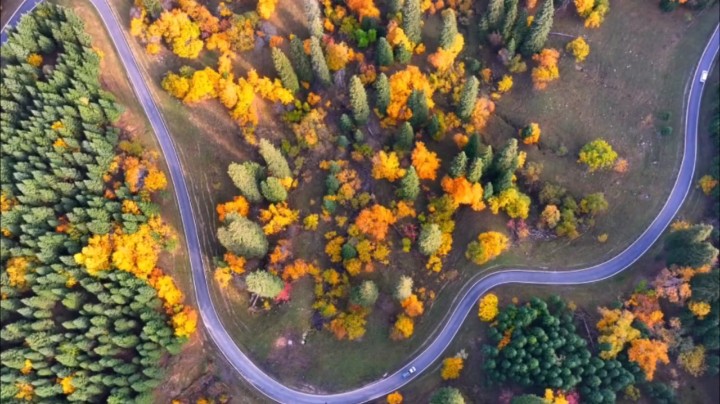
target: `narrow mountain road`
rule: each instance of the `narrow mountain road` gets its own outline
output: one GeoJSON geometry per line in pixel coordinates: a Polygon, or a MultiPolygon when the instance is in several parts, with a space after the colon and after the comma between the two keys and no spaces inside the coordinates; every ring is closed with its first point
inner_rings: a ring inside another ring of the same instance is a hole
{"type": "MultiPolygon", "coordinates": [[[[465,287],[455,300],[450,313],[445,319],[441,330],[433,336],[433,340],[426,343],[424,350],[401,369],[385,378],[346,392],[324,395],[301,392],[285,386],[262,371],[241,350],[224,328],[212,301],[208,283],[212,278],[203,266],[202,252],[198,236],[198,229],[183,174],[183,170],[172,140],[162,116],[152,97],[123,33],[124,28],[105,0],[88,0],[95,6],[112,38],[134,90],[149,119],[160,144],[169,168],[182,219],[192,270],[198,308],[208,333],[219,349],[240,375],[267,397],[282,403],[361,403],[383,396],[402,387],[431,366],[444,352],[457,333],[467,315],[473,310],[478,299],[489,290],[503,284],[516,283],[554,285],[575,285],[601,281],[622,272],[640,258],[658,239],[677,213],[690,190],[697,158],[697,141],[700,106],[704,85],[700,80],[701,72],[710,69],[720,47],[720,35],[717,27],[710,38],[693,74],[686,104],[683,157],[677,178],[665,205],[647,229],[626,249],[610,260],[585,269],[566,271],[542,271],[509,269],[490,274],[465,287]],[[418,370],[405,380],[401,374],[412,365],[418,370]]],[[[32,10],[39,0],[26,0],[2,30],[2,44],[7,40],[6,28],[16,24],[21,15],[32,10]]]]}

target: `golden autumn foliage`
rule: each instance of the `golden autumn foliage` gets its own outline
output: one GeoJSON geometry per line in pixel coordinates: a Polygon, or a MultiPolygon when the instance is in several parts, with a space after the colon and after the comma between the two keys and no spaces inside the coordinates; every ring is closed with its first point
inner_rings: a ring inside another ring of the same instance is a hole
{"type": "Polygon", "coordinates": [[[414,44],[409,40],[404,31],[399,25],[397,21],[391,20],[388,25],[387,30],[387,34],[386,38],[388,42],[393,48],[397,46],[404,46],[407,50],[411,50],[414,48],[414,44]]]}
{"type": "Polygon", "coordinates": [[[256,10],[261,19],[268,19],[271,17],[275,10],[278,0],[259,0],[257,4],[256,10]]]}
{"type": "Polygon", "coordinates": [[[537,123],[530,123],[529,125],[519,131],[524,144],[529,145],[538,143],[540,138],[541,133],[541,129],[537,123]]]}
{"type": "Polygon", "coordinates": [[[566,45],[566,51],[570,52],[574,57],[576,62],[580,62],[584,61],[590,52],[590,47],[582,37],[578,37],[566,45]]]}
{"type": "Polygon", "coordinates": [[[327,325],[328,329],[332,332],[338,340],[342,340],[346,338],[352,341],[361,338],[365,333],[365,328],[366,320],[365,318],[366,312],[351,312],[349,313],[341,313],[327,325]]]}
{"type": "Polygon", "coordinates": [[[650,329],[652,329],[658,325],[662,325],[664,316],[659,304],[658,295],[638,293],[634,293],[625,303],[626,307],[633,312],[637,320],[642,322],[650,329]]]}
{"type": "Polygon", "coordinates": [[[546,388],[543,399],[545,403],[552,404],[569,404],[569,402],[561,390],[554,391],[550,388],[546,388]]]}
{"type": "Polygon", "coordinates": [[[592,11],[595,5],[595,0],[574,0],[574,4],[576,8],[578,15],[584,18],[588,17],[592,11]]]}
{"type": "Polygon", "coordinates": [[[74,255],[75,261],[79,264],[85,266],[89,274],[93,275],[100,271],[109,269],[110,263],[110,256],[112,252],[112,248],[109,235],[93,235],[88,241],[88,245],[82,248],[81,252],[74,255]]]}
{"type": "Polygon", "coordinates": [[[658,362],[669,364],[668,351],[668,346],[663,342],[655,340],[645,339],[636,339],[631,342],[631,346],[628,350],[628,359],[631,361],[636,362],[643,371],[648,381],[653,381],[655,371],[658,362]]]}
{"type": "Polygon", "coordinates": [[[298,259],[289,264],[284,267],[282,274],[282,279],[286,281],[294,281],[304,276],[309,273],[319,272],[319,268],[315,267],[301,259],[298,259]]]}
{"type": "Polygon", "coordinates": [[[707,368],[706,361],[706,348],[702,345],[697,345],[691,349],[681,352],[678,356],[678,364],[690,374],[695,377],[702,376],[707,368]]]}
{"type": "Polygon", "coordinates": [[[362,22],[362,19],[366,17],[373,18],[378,18],[380,15],[380,11],[375,5],[373,0],[348,0],[346,3],[348,8],[352,11],[358,14],[358,20],[362,22]]]}
{"type": "Polygon", "coordinates": [[[632,323],[635,318],[634,314],[627,310],[622,310],[616,309],[612,310],[602,307],[598,309],[602,317],[596,326],[601,335],[597,338],[599,343],[609,345],[609,349],[601,351],[599,355],[601,358],[607,360],[615,358],[623,349],[627,344],[641,337],[640,331],[632,327],[632,323]]]}
{"type": "Polygon", "coordinates": [[[36,53],[30,53],[26,59],[27,63],[36,68],[41,66],[43,62],[43,57],[40,55],[36,53]]]}
{"type": "Polygon", "coordinates": [[[479,234],[477,241],[469,243],[466,253],[466,257],[477,265],[481,265],[497,257],[509,247],[509,239],[504,234],[490,231],[479,234]]]}
{"type": "Polygon", "coordinates": [[[34,388],[32,384],[22,382],[18,382],[14,385],[18,388],[18,391],[14,397],[19,400],[32,401],[34,396],[34,388]]]}
{"type": "Polygon", "coordinates": [[[231,271],[226,267],[223,268],[216,268],[214,272],[214,279],[219,285],[221,289],[226,289],[233,277],[231,271]]]}
{"type": "Polygon", "coordinates": [[[66,395],[72,394],[75,390],[75,387],[72,382],[73,377],[71,376],[66,376],[66,377],[58,379],[58,384],[60,384],[62,388],[63,393],[66,395]]]}
{"type": "Polygon", "coordinates": [[[410,317],[417,317],[423,314],[424,310],[424,306],[422,302],[418,299],[417,295],[413,293],[408,297],[401,302],[401,306],[402,306],[406,315],[410,317]]]}
{"type": "Polygon", "coordinates": [[[503,75],[502,79],[497,83],[497,91],[501,93],[506,93],[510,91],[512,89],[513,85],[513,80],[512,76],[505,74],[507,75],[503,75]]]}
{"type": "Polygon", "coordinates": [[[713,190],[718,184],[718,180],[710,175],[705,175],[698,180],[698,185],[702,190],[705,195],[710,195],[713,190]]]}
{"type": "Polygon", "coordinates": [[[393,214],[392,211],[379,204],[376,204],[371,207],[362,210],[357,217],[355,223],[359,230],[363,233],[378,241],[384,240],[387,236],[389,226],[395,223],[397,219],[393,214]]]}
{"type": "Polygon", "coordinates": [[[179,312],[172,317],[172,324],[175,331],[175,335],[179,337],[188,337],[195,332],[197,325],[197,312],[189,307],[185,306],[182,311],[179,312]]]}
{"type": "Polygon", "coordinates": [[[557,64],[560,54],[556,49],[543,49],[541,52],[533,56],[533,60],[537,62],[539,66],[532,68],[532,80],[535,89],[540,90],[545,89],[549,83],[559,78],[559,70],[557,64]]]}
{"type": "Polygon", "coordinates": [[[480,211],[485,208],[485,204],[483,201],[483,187],[478,183],[472,183],[465,178],[464,176],[455,178],[445,176],[441,182],[441,186],[446,193],[451,196],[454,202],[458,205],[468,205],[475,211],[480,211]]]}
{"type": "Polygon", "coordinates": [[[481,320],[485,322],[491,322],[496,318],[499,313],[498,305],[499,301],[497,295],[490,293],[482,297],[479,302],[479,306],[478,315],[481,320]]]}
{"type": "Polygon", "coordinates": [[[421,91],[424,95],[429,109],[434,108],[434,102],[432,98],[434,90],[427,77],[421,72],[417,66],[408,65],[404,70],[397,71],[389,77],[390,93],[390,102],[387,109],[387,114],[389,118],[396,120],[408,120],[412,116],[412,112],[407,106],[407,102],[413,90],[421,91]]]}
{"type": "Polygon", "coordinates": [[[701,301],[692,301],[688,304],[688,308],[698,319],[702,319],[710,313],[711,307],[709,303],[701,301]]]}
{"type": "Polygon", "coordinates": [[[236,196],[233,200],[225,203],[218,204],[216,208],[219,220],[223,222],[229,213],[235,213],[241,216],[246,217],[249,212],[249,204],[246,199],[242,196],[236,196]]]}
{"type": "Polygon", "coordinates": [[[238,256],[230,252],[226,252],[223,257],[223,260],[228,264],[227,268],[236,274],[241,274],[245,272],[246,259],[242,256],[238,256]]]}
{"type": "Polygon", "coordinates": [[[402,394],[397,391],[387,395],[386,399],[386,403],[389,404],[402,404],[403,402],[403,398],[402,394]]]}
{"type": "Polygon", "coordinates": [[[305,230],[313,231],[317,230],[317,229],[319,222],[319,215],[317,214],[310,214],[303,219],[303,225],[305,230]]]}
{"type": "Polygon", "coordinates": [[[374,179],[386,179],[391,182],[393,182],[401,178],[405,175],[405,170],[400,167],[400,163],[397,154],[393,152],[386,153],[385,151],[379,151],[372,159],[373,166],[372,169],[372,175],[374,179]]]}
{"type": "Polygon", "coordinates": [[[503,191],[498,195],[492,197],[488,200],[488,204],[493,214],[497,214],[501,208],[510,217],[514,219],[516,218],[525,219],[528,217],[531,201],[529,197],[521,192],[516,188],[512,187],[503,191]]]}
{"type": "Polygon", "coordinates": [[[448,380],[460,378],[459,377],[464,365],[464,361],[462,357],[457,356],[455,357],[447,358],[443,360],[443,365],[441,371],[441,378],[444,380],[448,380]]]}
{"type": "Polygon", "coordinates": [[[351,49],[343,42],[339,43],[331,42],[326,45],[326,61],[328,68],[332,71],[336,71],[344,69],[348,62],[352,59],[353,53],[351,49]]]}
{"type": "Polygon", "coordinates": [[[456,58],[460,53],[464,46],[464,39],[463,35],[458,33],[453,40],[453,41],[449,48],[439,48],[435,53],[428,55],[428,62],[439,71],[446,71],[452,66],[456,58]]]}
{"type": "Polygon", "coordinates": [[[30,359],[25,359],[24,363],[23,368],[21,368],[20,372],[25,375],[29,374],[33,369],[32,362],[30,359]]]}
{"type": "Polygon", "coordinates": [[[413,319],[401,313],[394,324],[392,332],[390,337],[394,340],[398,340],[407,339],[411,337],[414,331],[414,323],[413,319]]]}
{"type": "Polygon", "coordinates": [[[283,202],[284,203],[272,204],[269,205],[268,209],[261,209],[260,212],[259,219],[264,223],[263,230],[266,235],[272,235],[284,230],[299,219],[299,211],[290,209],[287,203],[283,202]]]}
{"type": "Polygon", "coordinates": [[[440,166],[440,160],[435,152],[432,152],[427,149],[424,142],[419,142],[416,143],[411,156],[412,164],[416,171],[419,179],[424,179],[435,180],[437,170],[440,166]]]}
{"type": "Polygon", "coordinates": [[[25,277],[29,264],[28,258],[24,257],[13,257],[8,260],[6,264],[6,271],[8,275],[9,283],[11,287],[15,287],[21,289],[25,287],[27,283],[25,277]]]}
{"type": "Polygon", "coordinates": [[[157,20],[147,27],[146,36],[151,43],[157,43],[162,37],[175,54],[183,58],[188,58],[192,59],[197,58],[204,45],[200,37],[200,28],[197,23],[191,21],[187,13],[179,9],[174,9],[170,11],[164,11],[157,20]]]}

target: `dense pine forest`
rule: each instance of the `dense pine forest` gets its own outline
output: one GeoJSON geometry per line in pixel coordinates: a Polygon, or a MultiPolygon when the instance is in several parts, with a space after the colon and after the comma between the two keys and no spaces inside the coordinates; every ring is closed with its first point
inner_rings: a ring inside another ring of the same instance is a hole
{"type": "Polygon", "coordinates": [[[80,20],[72,11],[45,3],[23,18],[2,49],[2,80],[0,84],[2,151],[0,162],[2,238],[0,243],[1,291],[1,401],[25,400],[127,403],[149,401],[151,391],[163,377],[158,365],[164,354],[178,352],[196,326],[196,313],[182,304],[183,295],[169,276],[156,266],[162,251],[173,249],[178,239],[159,216],[159,207],[152,202],[152,194],[166,187],[167,181],[157,164],[158,154],[112,125],[123,111],[110,94],[102,90],[98,74],[103,53],[95,49],[80,20]]]}

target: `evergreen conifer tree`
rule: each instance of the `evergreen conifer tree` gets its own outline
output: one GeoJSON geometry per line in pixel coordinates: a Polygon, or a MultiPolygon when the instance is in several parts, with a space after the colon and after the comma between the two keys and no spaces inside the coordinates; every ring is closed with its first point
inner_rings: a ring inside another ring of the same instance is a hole
{"type": "Polygon", "coordinates": [[[350,85],[349,89],[350,93],[350,102],[354,117],[356,122],[360,125],[366,124],[369,117],[370,110],[368,104],[366,91],[363,84],[358,76],[353,76],[350,81],[350,85]]]}
{"type": "Polygon", "coordinates": [[[403,19],[402,24],[402,28],[409,40],[415,44],[419,44],[421,41],[421,32],[422,14],[420,0],[405,0],[402,9],[402,15],[403,19]]]}
{"type": "Polygon", "coordinates": [[[309,56],[305,53],[302,41],[296,36],[290,42],[290,57],[296,72],[299,80],[309,83],[312,83],[313,76],[312,67],[309,56]]]}
{"type": "Polygon", "coordinates": [[[464,176],[466,172],[468,160],[466,155],[464,151],[462,151],[456,155],[452,161],[449,171],[451,177],[456,178],[464,176]]]}
{"type": "Polygon", "coordinates": [[[452,45],[458,32],[456,15],[453,9],[447,8],[441,12],[442,22],[442,27],[439,44],[441,48],[449,49],[452,45]]]}
{"type": "Polygon", "coordinates": [[[546,0],[536,15],[531,26],[528,34],[521,48],[521,52],[526,56],[528,56],[541,51],[545,44],[552,27],[554,14],[554,9],[553,0],[546,0]]]}
{"type": "Polygon", "coordinates": [[[420,128],[428,122],[429,110],[426,97],[423,91],[413,90],[408,99],[408,106],[412,112],[410,122],[415,129],[420,128]]]}
{"type": "Polygon", "coordinates": [[[289,60],[283,52],[278,47],[272,47],[272,58],[275,69],[279,76],[284,87],[294,93],[299,90],[299,85],[298,78],[289,60]]]}
{"type": "Polygon", "coordinates": [[[311,59],[314,75],[316,77],[317,77],[321,84],[326,87],[331,84],[331,78],[329,70],[327,65],[326,60],[319,42],[318,38],[313,36],[311,39],[311,59]]]}
{"type": "Polygon", "coordinates": [[[376,47],[376,54],[377,62],[379,66],[389,66],[393,64],[394,60],[393,51],[391,46],[388,42],[385,37],[381,37],[378,41],[376,47]]]}
{"type": "Polygon", "coordinates": [[[457,116],[466,122],[471,116],[476,104],[479,85],[479,82],[475,76],[469,76],[463,87],[457,109],[457,116]]]}
{"type": "Polygon", "coordinates": [[[385,115],[390,101],[390,95],[389,82],[387,77],[384,73],[380,73],[377,78],[374,84],[376,103],[376,108],[380,114],[385,115]]]}
{"type": "Polygon", "coordinates": [[[420,182],[414,167],[411,166],[407,171],[405,176],[401,179],[400,183],[400,187],[397,192],[398,197],[407,200],[415,200],[419,194],[420,188],[420,182]]]}

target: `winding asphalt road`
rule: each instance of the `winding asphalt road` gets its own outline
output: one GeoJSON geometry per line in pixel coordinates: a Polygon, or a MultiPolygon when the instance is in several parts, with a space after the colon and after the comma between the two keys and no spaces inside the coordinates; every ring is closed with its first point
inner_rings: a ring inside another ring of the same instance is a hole
{"type": "MultiPolygon", "coordinates": [[[[662,209],[647,229],[625,250],[610,260],[588,268],[566,271],[505,270],[488,275],[466,286],[453,302],[453,308],[442,327],[425,346],[424,350],[401,369],[385,378],[346,392],[326,395],[305,393],[286,387],[262,371],[241,350],[224,328],[211,300],[207,273],[204,268],[197,226],[180,162],[174,144],[161,114],[155,103],[123,33],[120,21],[105,0],[89,0],[98,11],[115,45],[133,88],[151,123],[167,162],[181,214],[191,265],[198,306],[208,333],[225,357],[244,378],[268,398],[283,403],[361,403],[383,396],[404,386],[433,364],[442,355],[481,296],[491,289],[509,283],[557,285],[575,285],[597,282],[616,275],[637,261],[658,239],[679,210],[691,187],[697,156],[697,140],[700,106],[704,85],[700,80],[701,71],[710,69],[720,47],[720,35],[717,27],[710,38],[693,74],[686,105],[684,151],[679,172],[671,193],[662,209]],[[401,374],[411,365],[418,371],[405,380],[401,374]]],[[[29,12],[38,4],[39,0],[26,0],[2,29],[2,44],[7,40],[7,26],[14,26],[23,14],[29,12]]]]}

